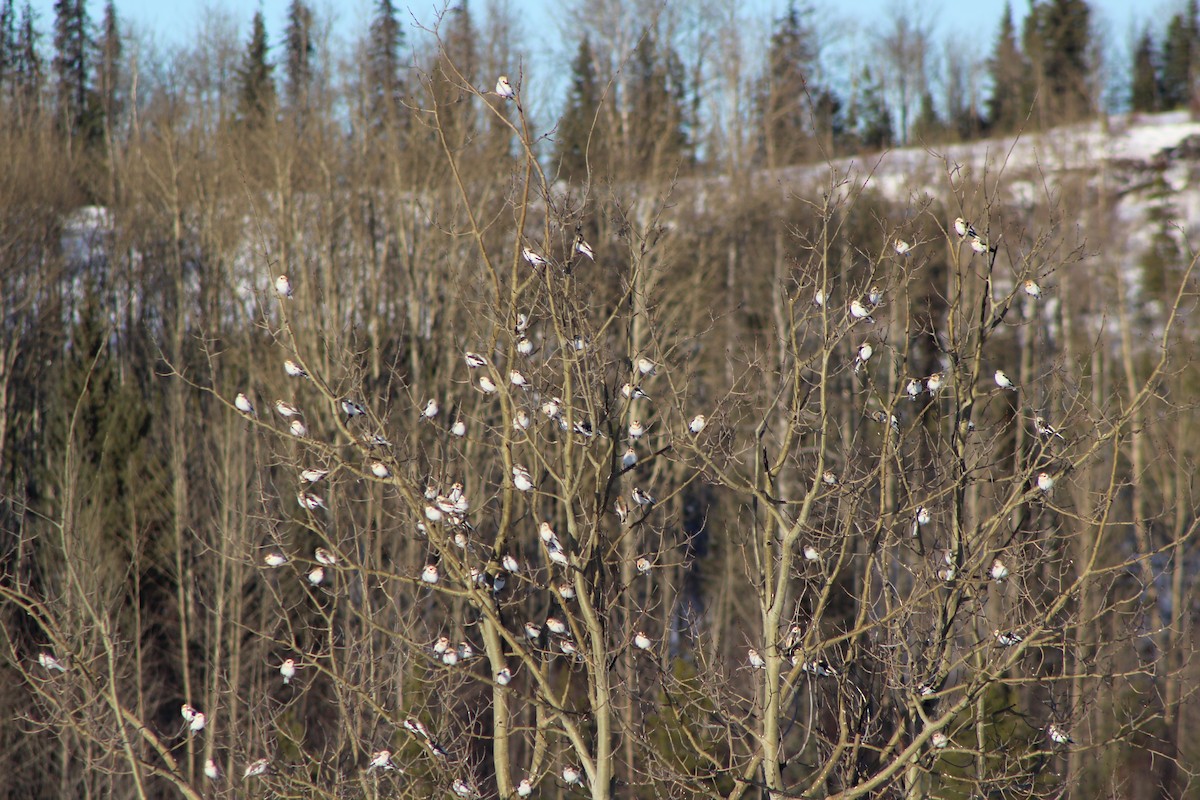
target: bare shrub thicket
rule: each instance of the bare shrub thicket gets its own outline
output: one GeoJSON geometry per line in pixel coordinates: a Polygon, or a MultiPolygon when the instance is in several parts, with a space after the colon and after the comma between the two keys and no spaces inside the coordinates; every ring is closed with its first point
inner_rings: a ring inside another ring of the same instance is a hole
{"type": "MultiPolygon", "coordinates": [[[[52,402],[26,395],[7,401],[4,433],[24,425],[46,440],[5,467],[4,763],[21,796],[350,797],[933,797],[1184,796],[1191,643],[1189,547],[1194,531],[1194,380],[1185,315],[1195,300],[1191,262],[1164,277],[1145,319],[1131,319],[1131,278],[1080,230],[1108,224],[1079,191],[1018,205],[1000,179],[945,165],[930,190],[898,204],[837,163],[777,178],[675,179],[661,160],[646,181],[552,183],[517,74],[508,100],[446,49],[421,81],[412,115],[339,139],[321,92],[310,94],[306,123],[225,130],[217,100],[184,110],[166,88],[130,135],[102,243],[107,261],[67,286],[53,214],[23,219],[2,250],[8,329],[2,387],[52,387],[52,402]]],[[[4,193],[4,221],[27,202],[28,177],[4,193]]]]}

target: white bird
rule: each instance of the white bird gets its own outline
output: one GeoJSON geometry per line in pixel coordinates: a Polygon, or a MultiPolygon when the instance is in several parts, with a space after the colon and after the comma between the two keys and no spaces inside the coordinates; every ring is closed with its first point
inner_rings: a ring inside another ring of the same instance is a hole
{"type": "Polygon", "coordinates": [[[641,387],[630,382],[626,382],[622,386],[620,390],[622,396],[627,399],[649,399],[649,396],[643,391],[641,387]]]}
{"type": "Polygon", "coordinates": [[[361,404],[349,399],[342,399],[340,402],[341,409],[348,419],[365,415],[365,409],[361,404]]]}
{"type": "Polygon", "coordinates": [[[519,388],[528,388],[528,381],[522,373],[516,370],[511,370],[509,377],[511,384],[519,388]]]}
{"type": "Polygon", "coordinates": [[[1042,291],[1038,283],[1030,279],[1028,279],[1023,282],[1023,289],[1026,294],[1036,299],[1040,299],[1042,296],[1042,291]]]}
{"type": "Polygon", "coordinates": [[[648,507],[652,506],[657,502],[655,497],[648,492],[642,490],[638,487],[634,487],[631,493],[631,497],[635,504],[648,507]]]}
{"type": "Polygon", "coordinates": [[[641,375],[649,377],[655,375],[657,367],[655,363],[646,357],[640,357],[637,359],[636,366],[638,371],[641,375]]]}
{"type": "Polygon", "coordinates": [[[632,447],[628,447],[622,456],[621,463],[623,468],[628,469],[636,465],[638,458],[637,454],[632,447]]]}
{"type": "Polygon", "coordinates": [[[322,565],[332,567],[336,565],[337,559],[335,555],[324,547],[318,547],[315,551],[314,556],[317,562],[322,565]]]}
{"type": "Polygon", "coordinates": [[[280,296],[286,298],[292,298],[294,290],[291,282],[286,274],[280,274],[275,281],[275,289],[280,296]]]}
{"type": "Polygon", "coordinates": [[[424,568],[421,574],[421,581],[431,584],[435,584],[438,583],[439,577],[438,567],[434,564],[427,564],[424,568]]]}
{"type": "Polygon", "coordinates": [[[478,796],[478,792],[468,783],[461,779],[457,779],[452,785],[452,790],[457,796],[466,800],[472,800],[478,796]]]}
{"type": "Polygon", "coordinates": [[[516,333],[523,333],[531,326],[531,318],[526,313],[518,313],[514,328],[516,333]]]}
{"type": "Polygon", "coordinates": [[[825,302],[825,292],[819,289],[814,293],[813,302],[814,306],[820,308],[824,306],[825,302]]]}
{"type": "Polygon", "coordinates": [[[1051,741],[1058,745],[1073,744],[1074,741],[1066,730],[1057,724],[1050,724],[1047,729],[1047,734],[1051,741]]]}
{"type": "Polygon", "coordinates": [[[487,358],[475,352],[468,351],[464,353],[464,358],[466,363],[469,368],[473,369],[482,367],[488,364],[487,358]]]}
{"type": "Polygon", "coordinates": [[[850,315],[856,320],[865,320],[870,324],[874,324],[874,320],[868,309],[861,301],[856,299],[851,302],[850,307],[850,315]]]}
{"type": "Polygon", "coordinates": [[[453,435],[460,438],[466,435],[467,430],[465,422],[459,417],[452,425],[450,430],[453,435]]]}
{"type": "Polygon", "coordinates": [[[284,685],[288,685],[296,674],[296,664],[294,659],[288,658],[282,662],[279,671],[283,679],[284,685]]]}
{"type": "Polygon", "coordinates": [[[245,769],[243,776],[245,778],[260,776],[266,773],[269,767],[269,759],[263,758],[250,763],[245,769]]]}
{"type": "Polygon", "coordinates": [[[879,306],[883,298],[883,291],[878,285],[872,285],[868,291],[867,300],[870,306],[873,307],[879,306]]]}
{"type": "Polygon", "coordinates": [[[894,248],[896,253],[902,256],[904,256],[911,252],[913,246],[908,242],[897,237],[894,241],[894,248]]]}
{"type": "Polygon", "coordinates": [[[765,669],[766,664],[764,660],[757,650],[753,648],[749,648],[747,652],[749,663],[753,669],[765,669]]]}
{"type": "Polygon", "coordinates": [[[374,476],[383,479],[385,479],[391,476],[391,470],[387,465],[379,461],[375,461],[370,464],[370,470],[374,476]]]}
{"type": "Polygon", "coordinates": [[[519,491],[524,492],[528,492],[534,488],[530,474],[527,469],[520,465],[514,465],[512,469],[512,477],[515,488],[519,491]]]}
{"type": "Polygon", "coordinates": [[[957,217],[954,222],[954,227],[957,234],[961,237],[968,237],[976,238],[978,235],[973,226],[961,217],[957,217]]]}
{"type": "Polygon", "coordinates": [[[302,470],[301,475],[301,479],[309,483],[314,483],[318,482],[327,476],[329,471],[325,469],[313,468],[302,470]]]}
{"type": "Polygon", "coordinates": [[[427,520],[431,522],[438,522],[443,519],[444,515],[441,509],[433,505],[427,505],[424,509],[424,513],[427,520]]]}
{"type": "Polygon", "coordinates": [[[559,542],[558,537],[549,522],[544,521],[539,524],[539,537],[545,544],[557,546],[559,542]]]}
{"type": "Polygon", "coordinates": [[[923,391],[923,382],[918,378],[912,378],[908,383],[906,387],[906,392],[910,399],[915,401],[923,391]]]}
{"type": "Polygon", "coordinates": [[[594,252],[592,248],[583,238],[582,234],[577,232],[573,244],[573,251],[584,256],[594,262],[594,252]]]}
{"type": "Polygon", "coordinates": [[[305,369],[296,362],[291,359],[286,359],[284,362],[285,373],[290,377],[309,378],[309,375],[305,369]]]}
{"type": "Polygon", "coordinates": [[[1007,647],[1016,646],[1024,641],[1024,637],[1015,632],[1003,632],[996,629],[993,634],[997,642],[1000,646],[1007,647]]]}
{"type": "Polygon", "coordinates": [[[563,599],[570,600],[574,599],[576,596],[576,592],[574,587],[571,583],[563,582],[557,587],[560,595],[563,599]]]}
{"type": "Polygon", "coordinates": [[[992,563],[989,573],[991,578],[997,582],[1002,582],[1009,574],[1009,570],[998,557],[992,563]]]}
{"type": "Polygon", "coordinates": [[[803,546],[803,555],[806,560],[812,562],[819,562],[821,558],[819,551],[812,545],[811,544],[803,546]]]}
{"type": "Polygon", "coordinates": [[[542,267],[548,263],[547,259],[539,254],[527,245],[522,250],[522,256],[534,269],[542,267]]]}
{"type": "Polygon", "coordinates": [[[578,651],[576,644],[569,638],[559,639],[559,648],[564,655],[575,657],[578,651]]]}
{"type": "Polygon", "coordinates": [[[833,486],[837,485],[838,481],[835,473],[830,470],[825,470],[822,475],[822,482],[826,485],[833,486]]]}
{"type": "Polygon", "coordinates": [[[939,391],[943,384],[945,379],[945,373],[939,372],[930,376],[925,380],[926,388],[931,394],[935,394],[939,391]]]}
{"type": "Polygon", "coordinates": [[[525,431],[530,427],[531,421],[527,412],[519,408],[513,419],[513,426],[514,430],[525,431]]]}
{"type": "Polygon", "coordinates": [[[1040,472],[1037,477],[1037,487],[1044,493],[1050,493],[1054,487],[1055,483],[1054,479],[1048,472],[1040,472]]]}
{"type": "Polygon", "coordinates": [[[195,708],[188,703],[183,703],[181,707],[181,715],[184,720],[189,723],[194,719],[196,712],[195,708]]]}
{"type": "Polygon", "coordinates": [[[541,409],[544,415],[552,419],[556,418],[561,414],[563,401],[559,397],[554,397],[542,404],[541,409]]]}
{"type": "Polygon", "coordinates": [[[648,636],[642,631],[635,632],[633,639],[633,643],[638,649],[647,650],[651,647],[652,642],[648,636]]]}
{"type": "Polygon", "coordinates": [[[235,397],[234,406],[240,412],[248,416],[255,417],[256,413],[253,405],[244,393],[240,392],[235,397]]]}
{"type": "Polygon", "coordinates": [[[1002,389],[1016,391],[1016,387],[1011,380],[1003,370],[996,370],[994,374],[994,382],[1002,389]]]}
{"type": "Polygon", "coordinates": [[[703,431],[706,425],[706,417],[702,414],[697,414],[691,421],[688,426],[689,430],[692,434],[698,434],[703,431]]]}
{"type": "Polygon", "coordinates": [[[520,565],[517,559],[512,554],[505,554],[501,560],[501,564],[506,571],[515,574],[520,572],[520,565]]]}
{"type": "Polygon", "coordinates": [[[957,574],[957,568],[953,565],[948,565],[938,569],[937,574],[939,580],[949,583],[955,581],[957,574]]]}
{"type": "Polygon", "coordinates": [[[930,742],[933,747],[937,749],[943,749],[947,747],[949,743],[949,736],[942,731],[935,731],[931,736],[930,742]]]}
{"type": "Polygon", "coordinates": [[[635,568],[640,575],[644,575],[649,574],[652,569],[652,563],[649,558],[642,556],[636,559],[635,564],[635,568]]]}
{"type": "Polygon", "coordinates": [[[430,737],[429,733],[425,725],[415,718],[409,717],[403,723],[404,728],[414,735],[428,740],[430,737]]]}
{"type": "Polygon", "coordinates": [[[541,634],[541,627],[532,622],[526,622],[524,625],[524,631],[525,635],[528,639],[535,640],[539,638],[541,634]]]}
{"type": "Polygon", "coordinates": [[[433,652],[439,656],[445,653],[450,648],[450,639],[446,636],[441,636],[434,644],[432,647],[433,652]]]}
{"type": "Polygon", "coordinates": [[[494,677],[495,682],[500,686],[508,686],[512,677],[510,669],[506,667],[498,671],[494,677]]]}
{"type": "Polygon", "coordinates": [[[510,100],[515,98],[515,91],[509,82],[507,76],[501,75],[498,79],[495,86],[495,94],[503,99],[510,100]]]}
{"type": "Polygon", "coordinates": [[[288,419],[300,416],[301,412],[296,406],[280,399],[275,402],[274,407],[278,414],[283,417],[288,419]]]}
{"type": "Polygon", "coordinates": [[[221,779],[222,775],[221,769],[217,762],[211,758],[207,758],[203,770],[205,776],[210,780],[216,781],[221,779]]]}
{"type": "Polygon", "coordinates": [[[307,436],[308,432],[307,428],[301,419],[293,419],[289,426],[290,434],[299,438],[304,438],[307,436]]]}
{"type": "Polygon", "coordinates": [[[557,544],[547,544],[548,557],[551,562],[563,567],[569,567],[570,563],[569,558],[564,550],[557,544]]]}
{"type": "Polygon", "coordinates": [[[479,389],[486,394],[493,394],[497,392],[497,384],[487,375],[481,375],[478,381],[479,389]]]}
{"type": "Polygon", "coordinates": [[[618,496],[614,502],[614,512],[617,516],[620,523],[624,524],[628,520],[629,509],[628,505],[622,496],[618,496]]]}
{"type": "Polygon", "coordinates": [[[980,237],[972,237],[969,241],[970,246],[973,251],[979,254],[986,254],[990,249],[986,242],[984,242],[980,237]]]}
{"type": "Polygon", "coordinates": [[[391,761],[391,751],[384,749],[373,753],[369,762],[368,769],[375,769],[392,770],[394,767],[391,761]]]}
{"type": "Polygon", "coordinates": [[[632,420],[629,425],[629,437],[634,440],[641,438],[645,432],[645,426],[638,420],[632,420]]]}
{"type": "Polygon", "coordinates": [[[441,654],[442,663],[448,666],[454,666],[458,663],[459,657],[456,650],[449,649],[441,654]]]}
{"type": "Polygon", "coordinates": [[[931,520],[931,513],[926,506],[922,505],[917,508],[915,516],[915,521],[917,525],[922,526],[928,525],[931,520]]]}
{"type": "Polygon", "coordinates": [[[431,398],[425,405],[421,413],[422,418],[433,420],[439,414],[440,407],[436,399],[431,398]]]}
{"type": "Polygon", "coordinates": [[[546,619],[545,625],[552,633],[560,635],[566,633],[566,626],[564,622],[557,617],[551,616],[546,619]]]}
{"type": "Polygon", "coordinates": [[[533,785],[531,780],[527,777],[520,781],[516,789],[517,795],[522,798],[528,798],[532,793],[533,785]]]}
{"type": "Polygon", "coordinates": [[[297,492],[297,502],[301,507],[311,511],[315,511],[319,508],[327,508],[326,504],[320,496],[310,492],[297,492]]]}
{"type": "Polygon", "coordinates": [[[827,661],[820,659],[816,659],[804,663],[801,668],[803,672],[820,677],[835,677],[837,672],[827,661]]]}
{"type": "Polygon", "coordinates": [[[38,664],[47,670],[63,672],[67,671],[66,667],[52,654],[43,650],[38,656],[38,664]]]}
{"type": "Polygon", "coordinates": [[[189,731],[192,733],[198,733],[204,729],[207,721],[206,714],[203,712],[196,711],[189,723],[189,731]]]}
{"type": "Polygon", "coordinates": [[[532,342],[526,337],[523,336],[518,339],[516,346],[518,353],[524,356],[530,355],[533,351],[534,347],[532,342]]]}
{"type": "Polygon", "coordinates": [[[853,367],[853,373],[858,374],[861,369],[869,360],[873,354],[873,347],[870,342],[863,342],[858,349],[855,361],[853,367]]]}
{"type": "Polygon", "coordinates": [[[1041,436],[1049,438],[1055,438],[1064,439],[1060,432],[1048,424],[1043,416],[1037,415],[1034,419],[1034,423],[1035,431],[1041,436]]]}
{"type": "Polygon", "coordinates": [[[582,773],[578,767],[571,765],[565,765],[562,770],[562,778],[567,785],[575,785],[580,782],[582,773]]]}
{"type": "Polygon", "coordinates": [[[316,566],[308,572],[307,579],[310,584],[314,586],[318,586],[323,582],[325,575],[325,569],[321,566],[316,566]]]}

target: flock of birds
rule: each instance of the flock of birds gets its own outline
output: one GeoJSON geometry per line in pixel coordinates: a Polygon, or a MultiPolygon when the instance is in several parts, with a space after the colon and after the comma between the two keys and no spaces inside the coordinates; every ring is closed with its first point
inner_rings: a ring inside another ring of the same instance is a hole
{"type": "MultiPolygon", "coordinates": [[[[432,484],[426,491],[425,521],[446,524],[457,547],[467,549],[469,504],[458,482],[445,494],[432,484]]],[[[799,627],[794,625],[784,649],[792,664],[811,676],[837,678],[839,671],[825,660],[803,657],[799,627]]],[[[569,573],[574,562],[549,522],[542,521],[537,532],[549,563],[569,573]]],[[[306,468],[299,473],[303,487],[297,493],[297,504],[311,513],[328,506],[312,489],[330,474],[326,468],[306,468]]],[[[656,375],[657,365],[647,357],[633,360],[633,378],[620,388],[627,402],[649,398],[639,382],[656,375]]],[[[883,290],[873,286],[864,297],[852,299],[847,309],[851,323],[875,323],[872,314],[883,302],[883,290]]],[[[501,570],[493,576],[471,567],[470,579],[500,592],[507,576],[520,574],[523,566],[509,553],[500,557],[501,570]]],[[[463,357],[470,371],[481,371],[475,385],[487,396],[500,390],[487,357],[468,350],[463,357]]],[[[454,645],[443,636],[432,645],[432,654],[448,667],[467,661],[475,654],[469,642],[454,645]]],[[[563,655],[578,659],[578,649],[565,622],[554,616],[547,616],[544,627],[563,655]]],[[[274,402],[274,411],[288,423],[289,434],[303,440],[310,435],[300,408],[281,399],[274,402]]],[[[339,563],[336,554],[319,546],[305,579],[316,588],[339,563]]],[[[924,393],[936,395],[946,383],[944,372],[908,380],[904,392],[914,400],[924,393]]],[[[954,220],[954,230],[977,254],[995,253],[995,248],[961,217],[954,220]]],[[[646,425],[632,418],[627,429],[629,444],[620,458],[623,470],[639,463],[635,445],[646,434],[646,425]]],[[[449,755],[418,719],[406,718],[404,728],[440,759],[449,755]]],[[[207,714],[184,702],[180,711],[188,735],[200,734],[208,724],[207,714]]],[[[528,357],[535,349],[527,334],[531,323],[528,315],[520,314],[515,327],[517,353],[528,357]]],[[[563,399],[555,396],[539,404],[543,416],[567,430],[563,399]]],[[[511,478],[513,487],[522,494],[535,490],[535,480],[526,466],[513,464],[511,478]]],[[[367,770],[400,770],[388,748],[371,753],[367,770]]],[[[635,485],[629,495],[634,507],[648,513],[657,503],[655,496],[635,485]]],[[[867,365],[875,350],[869,341],[858,347],[852,369],[856,375],[867,365]]],[[[271,759],[259,758],[245,766],[243,779],[265,775],[271,769],[271,759]]],[[[469,800],[481,796],[472,783],[459,778],[450,786],[456,796],[469,800]]],[[[521,257],[536,270],[551,264],[551,260],[526,244],[521,257]]],[[[579,786],[585,778],[579,766],[568,764],[561,769],[562,782],[568,786],[579,786]]],[[[232,405],[243,415],[257,419],[256,409],[246,392],[238,392],[232,405]]],[[[348,420],[367,415],[364,406],[349,397],[338,401],[348,420]]],[[[275,278],[275,292],[285,301],[294,297],[295,288],[286,273],[275,278]]],[[[66,672],[68,668],[53,654],[43,650],[37,662],[47,671],[66,672]]],[[[593,248],[577,233],[571,245],[571,254],[595,261],[593,248]]],[[[1002,648],[1019,645],[1024,639],[1018,632],[996,630],[993,637],[1002,648]]],[[[366,465],[372,475],[384,481],[393,475],[386,461],[374,458],[366,465]]],[[[285,686],[297,675],[297,659],[285,658],[277,669],[285,686]]],[[[1053,723],[1045,730],[1052,743],[1062,745],[1074,743],[1067,731],[1053,723]]],[[[266,568],[279,568],[289,562],[285,553],[274,549],[264,554],[262,562],[266,568]]],[[[310,379],[305,366],[289,358],[282,364],[288,378],[310,379]]],[[[505,75],[496,81],[494,93],[504,100],[516,100],[516,92],[505,75]]],[[[533,423],[529,411],[518,408],[511,423],[515,432],[527,431],[533,423]]],[[[434,422],[442,411],[438,399],[429,399],[418,413],[423,420],[434,422]]],[[[442,578],[436,561],[425,565],[418,580],[436,585],[442,578]]],[[[530,382],[519,369],[510,369],[507,380],[514,389],[527,390],[530,382]]],[[[1039,415],[1034,420],[1035,431],[1044,438],[1063,437],[1039,415]]],[[[990,567],[989,578],[999,583],[1009,576],[1009,569],[997,558],[990,567]]],[[[620,496],[612,509],[623,525],[630,519],[631,506],[620,496]]],[[[1019,391],[1005,371],[996,369],[993,381],[1002,390],[1019,391]]],[[[530,620],[522,626],[525,638],[540,642],[544,628],[530,620]]],[[[638,630],[630,643],[639,650],[650,650],[655,644],[644,631],[638,630]]],[[[932,520],[929,509],[919,506],[913,521],[913,534],[932,520]]],[[[696,437],[706,428],[706,417],[699,413],[687,424],[687,432],[696,437]]],[[[1038,489],[1048,495],[1054,487],[1054,477],[1044,471],[1035,478],[1038,489]]],[[[518,797],[530,797],[536,782],[528,775],[515,787],[518,797]]],[[[568,579],[555,587],[561,601],[571,601],[576,591],[568,579]]],[[[223,778],[220,766],[211,758],[205,762],[203,773],[211,780],[223,778]]],[[[765,669],[767,663],[757,649],[749,648],[748,659],[751,669],[765,669]]],[[[572,431],[588,439],[596,434],[589,421],[577,421],[572,431]]],[[[1042,297],[1041,287],[1033,280],[1025,280],[1022,291],[1036,300],[1042,297]]],[[[930,736],[934,749],[946,748],[951,739],[939,729],[930,736]]],[[[901,257],[909,256],[914,246],[907,241],[894,239],[894,251],[901,257]]],[[[512,681],[512,672],[505,666],[492,677],[501,688],[512,681]]],[[[955,578],[953,559],[948,557],[938,576],[947,582],[955,578]]],[[[458,417],[448,428],[456,438],[467,435],[466,422],[458,417]]],[[[375,434],[362,440],[371,448],[391,446],[384,436],[375,434]]],[[[635,561],[638,574],[648,574],[654,566],[644,555],[635,561]]],[[[803,554],[808,561],[820,561],[821,555],[813,545],[804,545],[803,554]]],[[[826,471],[822,482],[836,487],[837,475],[826,471]]],[[[827,297],[818,289],[813,304],[824,307],[827,297]]],[[[893,414],[888,421],[898,433],[898,420],[893,414]]],[[[573,345],[581,350],[586,344],[577,339],[573,345]]]]}

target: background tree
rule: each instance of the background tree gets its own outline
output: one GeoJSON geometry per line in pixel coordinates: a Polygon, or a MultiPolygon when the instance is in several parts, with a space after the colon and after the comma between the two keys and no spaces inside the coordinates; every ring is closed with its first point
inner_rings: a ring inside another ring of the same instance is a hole
{"type": "Polygon", "coordinates": [[[308,113],[309,98],[314,78],[314,61],[316,50],[314,39],[314,17],[311,7],[302,0],[294,0],[289,6],[285,34],[285,70],[284,85],[285,103],[292,114],[301,119],[308,113]]]}
{"type": "Polygon", "coordinates": [[[592,165],[592,174],[604,175],[608,167],[608,155],[603,136],[605,127],[597,124],[602,90],[598,82],[595,62],[586,33],[580,40],[578,49],[571,66],[571,85],[556,137],[557,173],[569,180],[588,174],[588,164],[592,165]]]}
{"type": "Polygon", "coordinates": [[[1001,132],[1010,132],[1017,129],[1027,113],[1033,98],[1032,94],[1025,90],[1028,85],[1027,66],[1017,42],[1010,4],[1006,3],[997,40],[989,66],[992,89],[987,105],[987,119],[990,126],[1001,132]]]}
{"type": "Polygon", "coordinates": [[[275,67],[269,58],[269,46],[263,13],[259,11],[253,16],[251,31],[238,72],[238,90],[239,102],[237,115],[240,123],[247,129],[255,129],[273,121],[276,109],[276,90],[273,72],[275,67]]]}
{"type": "Polygon", "coordinates": [[[1190,0],[1183,11],[1172,15],[1167,27],[1163,47],[1160,83],[1163,107],[1169,109],[1190,107],[1194,91],[1194,83],[1196,74],[1197,44],[1200,39],[1200,23],[1197,3],[1190,0]]]}
{"type": "Polygon", "coordinates": [[[56,0],[54,6],[55,16],[53,41],[55,53],[52,64],[56,91],[56,110],[61,128],[69,144],[86,133],[89,113],[89,57],[92,46],[89,29],[89,21],[84,0],[56,0]]]}
{"type": "Polygon", "coordinates": [[[815,83],[815,69],[818,56],[816,33],[805,21],[811,16],[811,9],[798,7],[793,1],[782,17],[775,21],[766,56],[766,67],[758,92],[757,102],[763,161],[770,167],[785,166],[814,155],[811,140],[814,134],[815,104],[824,90],[815,83]]]}
{"type": "Polygon", "coordinates": [[[1159,73],[1155,44],[1151,32],[1146,28],[1138,38],[1133,57],[1133,71],[1131,83],[1131,106],[1133,111],[1146,113],[1159,110],[1161,106],[1161,97],[1159,83],[1159,73]]]}

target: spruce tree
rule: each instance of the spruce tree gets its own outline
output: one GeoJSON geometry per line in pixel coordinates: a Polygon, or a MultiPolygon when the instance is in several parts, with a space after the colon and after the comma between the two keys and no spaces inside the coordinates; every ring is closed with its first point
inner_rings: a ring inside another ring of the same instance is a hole
{"type": "Polygon", "coordinates": [[[289,7],[285,37],[286,54],[284,88],[287,107],[294,115],[303,116],[308,110],[310,92],[313,75],[313,60],[315,53],[313,34],[314,17],[311,7],[302,0],[293,0],[289,7]]]}
{"type": "Polygon", "coordinates": [[[571,87],[556,138],[556,157],[559,176],[569,181],[587,180],[589,160],[594,171],[604,171],[606,163],[606,154],[602,136],[602,126],[594,124],[600,101],[600,89],[597,78],[594,55],[591,48],[589,37],[585,34],[581,40],[571,67],[571,87]]]}
{"type": "Polygon", "coordinates": [[[813,110],[810,98],[819,95],[820,91],[809,85],[817,55],[814,32],[803,21],[801,11],[791,2],[786,14],[776,22],[768,47],[766,73],[759,88],[757,100],[762,154],[769,166],[782,166],[801,160],[812,133],[813,110]]]}
{"type": "Polygon", "coordinates": [[[636,174],[664,164],[673,166],[690,161],[691,146],[688,134],[687,94],[681,59],[671,46],[659,48],[654,32],[648,32],[639,42],[632,56],[629,107],[631,111],[629,125],[626,133],[629,143],[630,166],[636,174]]]}
{"type": "Polygon", "coordinates": [[[1136,46],[1133,59],[1133,71],[1131,85],[1131,107],[1134,112],[1154,112],[1160,109],[1160,97],[1154,40],[1148,28],[1141,35],[1136,46]]]}
{"type": "Polygon", "coordinates": [[[882,84],[872,73],[869,68],[864,68],[861,81],[862,93],[857,112],[857,134],[862,147],[869,150],[885,149],[894,143],[894,132],[891,112],[886,101],[882,84]]]}
{"type": "Polygon", "coordinates": [[[35,17],[30,0],[26,0],[23,6],[14,43],[12,73],[13,97],[18,119],[26,122],[41,112],[41,98],[44,78],[42,62],[39,53],[39,35],[35,23],[35,17]]]}
{"type": "Polygon", "coordinates": [[[1191,104],[1193,79],[1196,71],[1198,26],[1196,0],[1190,0],[1184,12],[1175,14],[1169,22],[1163,46],[1160,86],[1162,107],[1168,109],[1187,107],[1191,104]]]}
{"type": "Polygon", "coordinates": [[[239,86],[238,120],[248,128],[259,127],[274,116],[276,105],[276,93],[273,75],[273,66],[268,58],[269,47],[263,14],[258,10],[253,18],[251,35],[238,72],[239,86]]]}
{"type": "Polygon", "coordinates": [[[56,85],[57,104],[56,109],[60,129],[70,137],[75,137],[82,133],[85,125],[88,102],[88,61],[91,45],[88,34],[89,25],[84,0],[55,0],[54,46],[55,52],[52,64],[56,85]]]}
{"type": "Polygon", "coordinates": [[[105,5],[100,39],[98,46],[97,92],[99,97],[100,111],[103,115],[106,125],[111,125],[114,119],[120,113],[120,101],[119,92],[122,45],[119,22],[113,0],[108,0],[105,5]]]}
{"type": "Polygon", "coordinates": [[[1013,22],[1011,4],[1006,3],[998,36],[989,65],[992,85],[992,92],[987,102],[987,113],[989,125],[998,132],[1010,132],[1017,129],[1027,110],[1025,103],[1028,99],[1022,88],[1027,81],[1027,68],[1017,42],[1015,27],[1013,22]]]}
{"type": "Polygon", "coordinates": [[[378,0],[370,26],[366,57],[366,84],[368,99],[368,115],[375,127],[399,121],[404,91],[400,58],[403,34],[395,7],[391,0],[378,0]]]}

